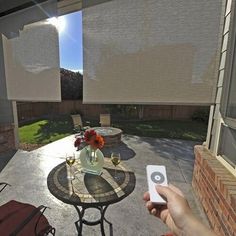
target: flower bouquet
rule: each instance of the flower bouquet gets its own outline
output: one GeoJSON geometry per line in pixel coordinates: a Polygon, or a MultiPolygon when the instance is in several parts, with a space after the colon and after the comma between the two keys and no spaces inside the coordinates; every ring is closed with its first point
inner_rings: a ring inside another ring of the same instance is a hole
{"type": "Polygon", "coordinates": [[[93,129],[90,129],[86,131],[82,137],[79,137],[75,140],[74,145],[77,149],[78,150],[79,150],[82,143],[87,145],[81,150],[80,155],[80,161],[84,172],[98,175],[102,173],[101,172],[104,162],[104,157],[101,151],[100,150],[104,145],[104,140],[102,136],[96,133],[93,129]]]}

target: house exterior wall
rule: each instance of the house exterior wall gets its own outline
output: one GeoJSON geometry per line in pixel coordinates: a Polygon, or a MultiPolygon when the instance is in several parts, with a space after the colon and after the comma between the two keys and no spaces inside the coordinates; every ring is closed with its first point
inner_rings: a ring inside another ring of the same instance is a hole
{"type": "MultiPolygon", "coordinates": [[[[7,99],[6,85],[5,80],[5,76],[4,61],[3,56],[0,56],[0,153],[3,152],[7,151],[11,149],[15,149],[15,136],[14,131],[15,127],[13,123],[14,123],[13,111],[12,106],[12,102],[8,100],[7,99]]],[[[3,55],[2,42],[0,36],[0,55],[3,55]]]]}
{"type": "Polygon", "coordinates": [[[15,142],[14,125],[12,124],[7,123],[3,124],[0,124],[0,154],[7,151],[15,149],[15,142]]]}
{"type": "Polygon", "coordinates": [[[3,123],[12,123],[13,121],[12,104],[11,102],[5,99],[0,99],[0,124],[3,123]]]}
{"type": "Polygon", "coordinates": [[[221,125],[224,122],[221,115],[220,110],[222,92],[224,76],[226,68],[225,66],[226,56],[229,51],[227,48],[230,32],[230,22],[232,19],[233,14],[232,10],[235,6],[235,0],[226,0],[223,30],[221,52],[221,60],[219,65],[218,78],[217,92],[214,106],[212,108],[214,111],[210,121],[209,120],[208,135],[208,139],[207,146],[195,146],[195,161],[192,185],[208,217],[210,223],[215,232],[223,236],[236,236],[236,170],[220,157],[217,155],[220,137],[221,125]]]}
{"type": "Polygon", "coordinates": [[[13,121],[12,103],[8,100],[7,99],[7,95],[5,77],[5,71],[3,53],[2,38],[0,37],[0,76],[0,124],[3,123],[12,123],[13,121]]]}

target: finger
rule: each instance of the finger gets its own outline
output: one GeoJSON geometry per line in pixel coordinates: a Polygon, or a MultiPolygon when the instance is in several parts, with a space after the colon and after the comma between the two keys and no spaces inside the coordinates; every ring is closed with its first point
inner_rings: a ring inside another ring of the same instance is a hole
{"type": "Polygon", "coordinates": [[[150,196],[149,192],[145,192],[143,196],[143,200],[148,201],[150,200],[150,196]]]}
{"type": "Polygon", "coordinates": [[[168,202],[171,201],[176,193],[171,189],[167,186],[156,185],[156,191],[161,195],[166,198],[168,202]]]}
{"type": "Polygon", "coordinates": [[[161,216],[162,212],[166,210],[167,209],[162,209],[158,207],[159,208],[154,208],[150,211],[150,215],[151,213],[152,215],[157,217],[160,218],[161,218],[161,216]]]}
{"type": "Polygon", "coordinates": [[[168,215],[168,209],[165,209],[161,211],[160,212],[159,218],[165,223],[166,223],[168,215]]]}
{"type": "Polygon", "coordinates": [[[157,214],[157,210],[158,209],[154,208],[149,212],[153,215],[156,216],[157,214]]]}
{"type": "Polygon", "coordinates": [[[153,203],[149,201],[146,203],[146,208],[150,211],[155,207],[153,203]]]}
{"type": "Polygon", "coordinates": [[[171,184],[169,184],[169,188],[171,189],[176,193],[183,197],[185,197],[183,193],[180,189],[175,186],[171,184]]]}

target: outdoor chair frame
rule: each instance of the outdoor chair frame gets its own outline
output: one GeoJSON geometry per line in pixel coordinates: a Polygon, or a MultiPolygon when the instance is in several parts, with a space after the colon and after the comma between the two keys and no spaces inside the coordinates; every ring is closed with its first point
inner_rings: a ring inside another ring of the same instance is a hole
{"type": "MultiPolygon", "coordinates": [[[[39,214],[39,215],[35,224],[34,229],[34,234],[35,236],[42,235],[50,235],[48,234],[55,235],[56,229],[53,227],[48,223],[48,225],[43,229],[43,233],[41,229],[41,231],[39,235],[37,232],[37,227],[39,224],[41,217],[45,217],[46,221],[48,222],[46,217],[43,215],[46,209],[49,208],[50,210],[50,208],[43,205],[41,205],[38,207],[36,207],[32,205],[12,200],[5,204],[9,204],[10,205],[12,203],[18,204],[18,206],[26,207],[29,206],[33,208],[33,210],[29,213],[27,217],[25,218],[17,225],[16,225],[14,229],[13,227],[11,233],[9,233],[9,236],[16,236],[21,233],[22,229],[28,225],[26,224],[30,224],[31,220],[39,214]]],[[[0,188],[0,192],[1,192],[8,186],[12,186],[9,184],[4,182],[0,182],[0,186],[3,186],[0,188]]],[[[10,217],[11,216],[7,216],[6,218],[10,217]]],[[[0,208],[0,210],[2,206],[4,206],[3,204],[0,208]]],[[[0,221],[0,225],[1,227],[1,223],[0,221]]]]}
{"type": "MultiPolygon", "coordinates": [[[[80,114],[74,114],[76,115],[71,115],[71,116],[73,123],[74,127],[73,131],[76,133],[81,132],[83,132],[90,128],[90,126],[83,126],[83,123],[82,118],[80,114]]],[[[87,121],[86,124],[87,124],[91,123],[87,121]]]]}
{"type": "Polygon", "coordinates": [[[103,127],[110,127],[111,125],[111,115],[109,114],[100,114],[100,122],[99,122],[102,128],[103,127]]]}

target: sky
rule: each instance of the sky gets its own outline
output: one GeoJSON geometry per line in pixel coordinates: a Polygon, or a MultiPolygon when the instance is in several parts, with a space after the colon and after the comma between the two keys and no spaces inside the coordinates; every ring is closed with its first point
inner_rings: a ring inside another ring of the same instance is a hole
{"type": "Polygon", "coordinates": [[[60,67],[63,68],[75,71],[80,71],[81,73],[83,69],[83,65],[82,34],[82,12],[81,11],[73,13],[59,17],[59,37],[60,59],[60,67]]]}

